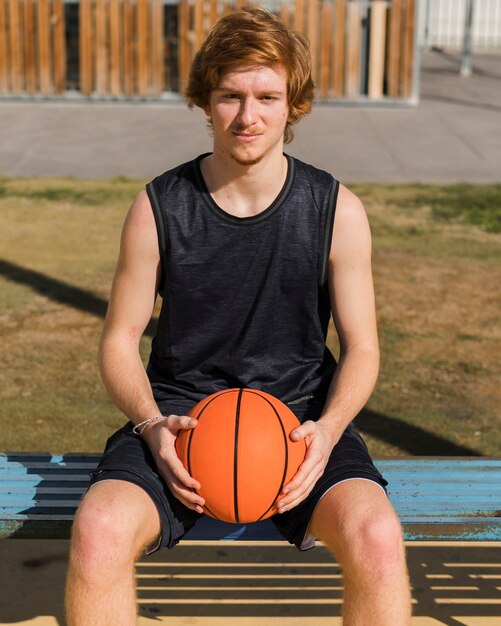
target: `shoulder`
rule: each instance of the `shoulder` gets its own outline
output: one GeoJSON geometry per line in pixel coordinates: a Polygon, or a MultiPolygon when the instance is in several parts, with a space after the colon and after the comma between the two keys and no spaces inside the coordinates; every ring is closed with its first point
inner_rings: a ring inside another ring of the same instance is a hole
{"type": "Polygon", "coordinates": [[[138,228],[147,227],[153,218],[151,204],[149,197],[145,189],[141,189],[138,193],[135,198],[130,207],[125,220],[124,228],[131,227],[138,228]]]}
{"type": "Polygon", "coordinates": [[[337,199],[334,223],[331,251],[331,256],[359,254],[370,254],[371,248],[371,235],[369,223],[365,208],[359,197],[345,186],[340,184],[337,199]]]}
{"type": "Polygon", "coordinates": [[[130,207],[123,226],[121,238],[121,249],[123,253],[139,254],[142,258],[158,256],[158,246],[156,226],[149,197],[143,188],[137,195],[130,207]]]}
{"type": "Polygon", "coordinates": [[[348,222],[367,221],[367,215],[363,204],[359,197],[345,186],[339,183],[339,188],[336,207],[336,220],[340,220],[348,222]]]}

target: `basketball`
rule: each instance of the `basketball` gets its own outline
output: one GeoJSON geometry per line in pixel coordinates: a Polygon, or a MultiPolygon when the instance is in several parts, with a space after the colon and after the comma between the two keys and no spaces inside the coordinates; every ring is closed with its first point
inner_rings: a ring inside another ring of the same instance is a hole
{"type": "Polygon", "coordinates": [[[199,421],[194,429],[181,431],[176,440],[177,454],[191,476],[201,483],[199,493],[205,500],[205,512],[210,516],[224,521],[236,523],[250,523],[265,519],[277,512],[275,503],[285,485],[295,474],[305,456],[306,446],[304,439],[294,443],[289,436],[292,430],[299,425],[298,419],[286,405],[271,395],[258,390],[248,389],[231,389],[218,392],[206,398],[190,410],[188,414],[199,421]]]}

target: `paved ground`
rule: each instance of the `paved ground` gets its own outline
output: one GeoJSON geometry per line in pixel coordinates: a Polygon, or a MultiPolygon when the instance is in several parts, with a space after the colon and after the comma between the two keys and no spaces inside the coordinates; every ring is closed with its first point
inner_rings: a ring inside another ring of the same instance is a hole
{"type": "MultiPolygon", "coordinates": [[[[136,571],[140,612],[140,626],[283,626],[341,626],[340,612],[343,580],[338,564],[332,562],[323,546],[303,554],[281,542],[272,543],[183,542],[172,552],[162,551],[139,562],[136,571]]],[[[406,545],[413,593],[414,616],[411,626],[498,626],[501,622],[501,545],[492,543],[463,544],[456,543],[414,543],[406,545]]],[[[0,625],[64,626],[63,602],[68,542],[12,539],[0,541],[0,562],[5,573],[0,586],[0,625]]]]}
{"type": "MultiPolygon", "coordinates": [[[[295,141],[287,148],[290,153],[332,172],[343,182],[501,182],[501,55],[475,56],[474,73],[470,78],[461,78],[458,72],[459,59],[444,53],[435,52],[424,55],[423,61],[421,102],[417,107],[370,108],[366,107],[320,106],[298,126],[295,141]]],[[[47,176],[106,177],[118,175],[149,178],[201,152],[210,150],[211,144],[201,111],[188,111],[184,105],[172,103],[24,102],[0,101],[0,174],[19,176],[47,176]]]]}

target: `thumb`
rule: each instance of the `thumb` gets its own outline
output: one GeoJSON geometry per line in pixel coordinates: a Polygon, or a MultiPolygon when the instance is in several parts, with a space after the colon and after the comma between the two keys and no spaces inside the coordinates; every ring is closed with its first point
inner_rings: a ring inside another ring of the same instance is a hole
{"type": "Polygon", "coordinates": [[[315,423],[310,420],[305,422],[298,427],[292,430],[290,434],[291,441],[298,441],[305,438],[309,435],[313,433],[315,429],[315,423]]]}
{"type": "Polygon", "coordinates": [[[175,430],[192,429],[197,425],[198,421],[190,416],[182,415],[184,416],[175,415],[171,415],[169,418],[170,422],[170,426],[175,430]]]}

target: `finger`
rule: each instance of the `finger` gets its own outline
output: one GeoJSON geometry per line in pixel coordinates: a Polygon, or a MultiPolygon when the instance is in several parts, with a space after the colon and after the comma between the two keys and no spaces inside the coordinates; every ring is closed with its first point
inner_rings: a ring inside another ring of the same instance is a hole
{"type": "Polygon", "coordinates": [[[318,480],[322,474],[322,471],[318,471],[310,474],[308,483],[303,483],[299,488],[292,491],[286,496],[283,497],[277,502],[278,512],[283,513],[293,508],[302,502],[310,493],[318,480]]]}
{"type": "Polygon", "coordinates": [[[286,495],[297,489],[307,481],[310,474],[316,471],[317,467],[323,469],[324,466],[322,462],[323,456],[321,452],[310,447],[307,451],[305,459],[292,479],[285,485],[282,493],[286,495]]]}
{"type": "Polygon", "coordinates": [[[189,489],[200,489],[201,485],[196,479],[192,477],[184,466],[174,450],[169,454],[164,452],[160,457],[165,470],[169,470],[172,476],[176,478],[180,482],[189,489]]]}
{"type": "Polygon", "coordinates": [[[203,513],[203,506],[206,502],[195,490],[187,489],[185,485],[176,478],[168,468],[166,468],[162,473],[167,484],[173,495],[187,507],[200,513],[203,513]]]}
{"type": "Polygon", "coordinates": [[[195,428],[198,423],[197,420],[189,416],[170,415],[168,418],[168,425],[170,429],[176,431],[184,429],[190,429],[195,428]]]}
{"type": "Polygon", "coordinates": [[[298,441],[316,433],[317,427],[316,423],[310,420],[307,420],[298,427],[291,431],[290,435],[291,441],[298,441]]]}

